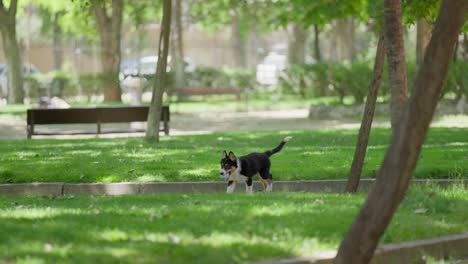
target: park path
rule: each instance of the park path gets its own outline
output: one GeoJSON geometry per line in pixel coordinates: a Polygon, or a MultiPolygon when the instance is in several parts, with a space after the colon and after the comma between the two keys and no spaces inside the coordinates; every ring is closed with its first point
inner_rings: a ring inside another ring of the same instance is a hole
{"type": "MultiPolygon", "coordinates": [[[[170,131],[171,135],[183,135],[206,134],[217,132],[242,131],[265,131],[294,130],[301,129],[308,130],[328,128],[358,129],[360,125],[360,120],[356,119],[343,120],[329,119],[313,120],[308,118],[308,109],[297,109],[260,111],[236,112],[238,111],[225,112],[175,113],[171,114],[170,131]]],[[[0,139],[26,139],[25,118],[17,115],[0,115],[0,139]]],[[[38,126],[38,129],[45,130],[81,129],[96,130],[95,125],[52,125],[50,126],[38,126]]],[[[378,117],[373,124],[374,127],[389,127],[389,122],[378,117]]],[[[100,137],[118,137],[139,136],[143,133],[133,133],[131,134],[114,134],[100,135],[100,137]]],[[[75,136],[49,136],[46,138],[60,138],[95,137],[95,135],[83,135],[75,136]]],[[[459,122],[457,127],[468,127],[468,122],[459,122]]],[[[128,124],[112,124],[112,127],[128,127],[128,124]]],[[[442,122],[435,122],[432,126],[447,126],[442,122]]],[[[136,123],[131,126],[140,126],[144,125],[136,123]]]]}
{"type": "MultiPolygon", "coordinates": [[[[359,128],[359,120],[314,120],[308,119],[308,109],[289,109],[289,110],[234,112],[222,112],[218,113],[212,112],[188,113],[176,113],[171,115],[170,130],[171,135],[209,134],[215,132],[244,131],[261,131],[284,130],[307,129],[334,128],[359,128]]],[[[12,115],[0,115],[0,139],[22,139],[26,138],[25,120],[24,117],[12,115]]],[[[95,129],[95,125],[51,125],[49,126],[38,126],[37,129],[48,130],[75,129],[87,129],[91,130],[95,129]]],[[[138,136],[142,133],[133,133],[131,134],[120,134],[102,135],[99,137],[117,137],[138,136]]],[[[388,122],[376,122],[375,126],[388,126],[388,122]]],[[[78,137],[77,136],[53,136],[56,138],[78,137]]],[[[80,135],[79,137],[96,137],[93,135],[80,135]]],[[[111,125],[121,127],[129,126],[126,124],[111,125]]],[[[135,127],[143,124],[131,124],[135,127]]]]}

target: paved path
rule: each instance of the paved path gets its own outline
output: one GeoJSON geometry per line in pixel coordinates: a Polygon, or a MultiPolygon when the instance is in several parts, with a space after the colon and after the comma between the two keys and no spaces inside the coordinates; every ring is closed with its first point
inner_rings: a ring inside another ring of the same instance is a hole
{"type": "MultiPolygon", "coordinates": [[[[171,115],[170,130],[170,135],[181,135],[206,134],[216,132],[243,131],[272,131],[285,130],[330,128],[357,129],[360,127],[360,120],[356,119],[346,119],[336,120],[332,119],[318,120],[312,120],[308,118],[308,110],[304,108],[300,109],[277,110],[263,111],[233,112],[203,112],[190,114],[184,113],[183,114],[177,113],[171,115]]],[[[0,115],[0,139],[25,139],[26,137],[24,117],[12,115],[0,115]]],[[[449,117],[436,118],[431,126],[444,127],[468,127],[468,118],[465,116],[453,120],[449,117]]],[[[96,131],[96,125],[49,125],[47,126],[37,126],[37,129],[45,131],[71,129],[96,131]]],[[[373,127],[389,127],[389,122],[380,118],[376,118],[373,123],[373,127]]],[[[139,136],[144,135],[141,133],[134,133],[130,134],[113,134],[101,135],[98,137],[118,137],[139,136]]],[[[60,138],[95,137],[95,135],[75,135],[71,136],[55,136],[46,138],[60,138]]],[[[102,128],[111,127],[128,128],[129,124],[105,124],[102,128]]],[[[141,128],[145,123],[132,123],[133,127],[141,128]]],[[[40,138],[38,135],[34,138],[40,138]]]]}
{"type": "MultiPolygon", "coordinates": [[[[206,134],[216,132],[241,131],[262,131],[283,130],[306,129],[333,128],[359,128],[360,124],[360,120],[312,120],[308,119],[308,109],[290,109],[292,110],[272,111],[227,112],[216,113],[212,112],[208,112],[189,114],[171,114],[170,131],[171,135],[206,134]]],[[[9,115],[0,115],[0,139],[22,139],[26,138],[25,125],[24,117],[9,115]]],[[[47,126],[37,126],[37,130],[43,130],[48,131],[52,130],[75,129],[95,131],[96,125],[49,125],[47,126]]],[[[116,137],[139,136],[143,134],[133,133],[135,134],[123,134],[101,135],[99,137],[116,137]]],[[[373,125],[381,127],[388,127],[389,123],[384,121],[376,121],[373,125]]],[[[110,127],[128,127],[128,124],[114,124],[110,125],[103,125],[103,128],[110,127]]],[[[78,136],[54,136],[54,138],[66,138],[71,137],[75,138],[78,136]]],[[[140,127],[145,124],[133,123],[132,126],[136,127],[140,127]]],[[[81,135],[78,137],[95,137],[95,135],[81,135]]]]}

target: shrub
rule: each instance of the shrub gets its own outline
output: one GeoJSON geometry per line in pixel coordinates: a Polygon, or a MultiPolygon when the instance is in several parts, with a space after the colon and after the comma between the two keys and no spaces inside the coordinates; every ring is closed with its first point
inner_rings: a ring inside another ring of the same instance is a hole
{"type": "Polygon", "coordinates": [[[316,97],[334,95],[339,96],[342,102],[345,95],[352,95],[357,103],[363,102],[372,76],[372,69],[367,62],[354,62],[347,64],[334,64],[292,65],[285,69],[279,80],[278,85],[280,89],[283,93],[290,93],[298,95],[304,98],[314,96],[316,97]]]}
{"type": "Polygon", "coordinates": [[[464,94],[466,98],[468,95],[468,61],[458,61],[455,62],[450,66],[444,90],[446,92],[451,92],[455,93],[456,100],[460,99],[464,94]]]}

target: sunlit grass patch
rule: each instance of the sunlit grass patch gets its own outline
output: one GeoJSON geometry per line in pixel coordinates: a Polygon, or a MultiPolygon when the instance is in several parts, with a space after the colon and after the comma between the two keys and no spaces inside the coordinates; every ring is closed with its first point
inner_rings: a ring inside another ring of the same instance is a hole
{"type": "MultiPolygon", "coordinates": [[[[97,196],[68,196],[55,198],[41,197],[5,197],[0,200],[0,218],[2,225],[0,232],[0,261],[11,262],[26,260],[45,263],[123,262],[134,263],[148,262],[155,263],[232,263],[282,257],[301,256],[324,250],[335,249],[358,211],[364,199],[364,195],[297,193],[256,193],[252,196],[241,193],[228,194],[220,193],[187,193],[113,197],[97,196]]],[[[401,205],[383,238],[381,243],[390,243],[467,232],[468,222],[468,193],[462,186],[455,186],[448,189],[441,189],[434,187],[422,187],[411,190],[401,205]]]]}
{"type": "MultiPolygon", "coordinates": [[[[222,150],[233,151],[239,156],[252,152],[266,151],[273,148],[287,135],[293,136],[282,151],[272,157],[272,173],[275,180],[341,179],[347,177],[352,160],[357,134],[356,130],[325,129],[310,131],[251,132],[218,133],[207,135],[162,137],[162,141],[157,145],[147,143],[143,138],[43,140],[10,140],[0,141],[0,183],[43,182],[110,182],[133,181],[198,181],[219,180],[219,161],[222,150]]],[[[466,178],[468,174],[468,129],[432,128],[429,133],[414,174],[416,178],[466,178]]],[[[390,133],[390,129],[374,129],[371,135],[362,177],[375,177],[388,145],[390,133]]]]}

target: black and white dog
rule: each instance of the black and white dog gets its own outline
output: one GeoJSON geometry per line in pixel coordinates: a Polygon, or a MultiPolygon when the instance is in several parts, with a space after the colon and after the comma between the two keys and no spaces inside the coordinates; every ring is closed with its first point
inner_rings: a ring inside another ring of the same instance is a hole
{"type": "Polygon", "coordinates": [[[246,193],[252,193],[252,188],[253,184],[252,179],[255,176],[259,176],[261,182],[266,192],[271,192],[273,187],[272,176],[270,172],[271,163],[269,157],[280,151],[283,147],[292,137],[288,136],[275,148],[262,153],[253,153],[237,158],[231,150],[229,153],[223,150],[221,162],[221,170],[220,177],[228,181],[227,193],[231,193],[234,191],[236,183],[246,182],[246,193]]]}

